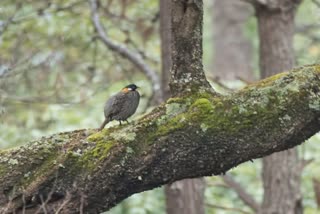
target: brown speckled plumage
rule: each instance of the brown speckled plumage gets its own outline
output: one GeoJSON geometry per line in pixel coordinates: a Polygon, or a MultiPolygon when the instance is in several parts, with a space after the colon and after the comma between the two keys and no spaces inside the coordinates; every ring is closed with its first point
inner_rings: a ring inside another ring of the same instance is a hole
{"type": "Polygon", "coordinates": [[[134,114],[138,106],[140,98],[140,94],[137,90],[136,92],[137,86],[133,84],[130,84],[124,88],[119,92],[113,96],[108,99],[104,107],[104,110],[105,120],[101,126],[100,126],[99,130],[102,130],[107,123],[113,120],[118,120],[121,125],[121,121],[125,121],[131,116],[134,114]]]}

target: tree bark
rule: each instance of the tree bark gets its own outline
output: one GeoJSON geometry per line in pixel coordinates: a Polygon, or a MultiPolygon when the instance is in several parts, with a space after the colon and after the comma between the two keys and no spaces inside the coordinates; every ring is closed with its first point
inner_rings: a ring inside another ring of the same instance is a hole
{"type": "MultiPolygon", "coordinates": [[[[280,0],[269,2],[265,5],[258,5],[256,8],[259,28],[260,48],[260,66],[262,79],[282,71],[291,69],[294,65],[294,59],[293,39],[295,26],[294,21],[295,14],[299,1],[291,0],[280,0]]],[[[263,158],[263,171],[262,175],[264,188],[264,195],[263,202],[260,213],[265,214],[298,214],[303,213],[302,201],[302,197],[300,189],[301,181],[301,173],[302,169],[300,160],[296,148],[279,153],[273,154],[267,157],[263,158]]]]}
{"type": "Polygon", "coordinates": [[[200,90],[206,91],[211,89],[210,85],[206,79],[203,71],[202,56],[203,51],[202,48],[203,4],[202,0],[179,0],[175,1],[172,1],[171,17],[172,31],[172,60],[171,75],[170,88],[173,96],[189,93],[189,94],[196,93],[200,90]]]}
{"type": "Polygon", "coordinates": [[[160,9],[160,27],[161,49],[161,59],[162,64],[161,81],[161,88],[163,97],[163,101],[167,99],[171,96],[170,91],[169,85],[170,71],[172,65],[171,50],[171,0],[161,0],[159,1],[160,9]]]}
{"type": "MultiPolygon", "coordinates": [[[[165,185],[166,205],[166,210],[167,214],[204,214],[204,194],[205,186],[203,178],[197,178],[193,179],[187,179],[175,182],[171,184],[165,185]]],[[[161,44],[162,66],[162,87],[161,87],[164,100],[168,99],[170,96],[169,81],[171,65],[172,65],[171,52],[171,0],[160,0],[160,28],[161,44]]]]}
{"type": "Polygon", "coordinates": [[[244,28],[247,21],[250,16],[253,15],[253,9],[250,4],[242,1],[236,0],[220,1],[218,0],[213,3],[213,20],[214,38],[213,47],[214,51],[213,66],[213,76],[223,80],[235,80],[240,77],[251,82],[255,79],[252,70],[252,46],[250,41],[244,36],[244,28]]]}
{"type": "Polygon", "coordinates": [[[167,214],[205,214],[204,205],[204,197],[205,183],[204,178],[196,178],[194,179],[186,179],[179,181],[177,181],[171,184],[166,185],[165,189],[166,197],[167,214]]]}

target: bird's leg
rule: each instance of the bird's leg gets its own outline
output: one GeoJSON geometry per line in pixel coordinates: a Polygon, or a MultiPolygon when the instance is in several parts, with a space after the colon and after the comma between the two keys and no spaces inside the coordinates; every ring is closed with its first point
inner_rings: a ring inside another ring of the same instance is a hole
{"type": "Polygon", "coordinates": [[[119,120],[119,125],[122,125],[121,120],[119,120]]]}
{"type": "Polygon", "coordinates": [[[129,123],[129,122],[126,118],[125,122],[126,121],[128,125],[129,123]]]}

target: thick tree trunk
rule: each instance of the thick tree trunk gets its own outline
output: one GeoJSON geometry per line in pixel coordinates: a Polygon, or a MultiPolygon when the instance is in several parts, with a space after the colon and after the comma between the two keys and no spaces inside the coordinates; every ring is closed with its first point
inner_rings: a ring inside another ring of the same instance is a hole
{"type": "Polygon", "coordinates": [[[200,90],[205,91],[211,91],[210,85],[206,79],[203,71],[202,56],[203,51],[202,48],[202,37],[203,15],[203,4],[202,0],[177,0],[172,2],[171,16],[172,30],[172,62],[170,88],[173,96],[184,94],[189,94],[196,93],[200,90]]]}
{"type": "MultiPolygon", "coordinates": [[[[279,0],[276,4],[262,5],[257,6],[257,14],[259,30],[260,46],[260,66],[262,79],[282,71],[291,69],[294,65],[294,51],[293,47],[294,25],[294,20],[296,8],[298,1],[283,1],[279,0]]],[[[264,187],[264,198],[260,213],[265,214],[299,214],[303,212],[302,201],[302,197],[300,189],[301,181],[301,165],[296,148],[271,155],[263,159],[263,171],[262,175],[264,187]]]]}
{"type": "MultiPolygon", "coordinates": [[[[187,179],[175,182],[171,184],[165,186],[166,204],[166,208],[167,214],[204,214],[204,192],[205,186],[203,178],[197,178],[193,179],[187,179]]],[[[171,52],[171,0],[160,0],[160,32],[161,38],[162,72],[162,88],[163,92],[164,100],[168,99],[170,96],[169,81],[171,65],[172,65],[171,52]]]]}
{"type": "Polygon", "coordinates": [[[161,89],[163,92],[163,99],[165,100],[169,98],[171,94],[170,93],[169,82],[170,74],[170,70],[172,65],[171,48],[171,0],[159,0],[160,10],[160,27],[161,49],[161,59],[162,64],[161,81],[161,89]]]}
{"type": "Polygon", "coordinates": [[[204,178],[198,178],[194,179],[186,179],[172,183],[173,184],[166,185],[165,191],[166,195],[166,199],[167,211],[168,214],[204,214],[204,197],[205,183],[204,178]]]}
{"type": "Polygon", "coordinates": [[[213,44],[214,46],[213,71],[214,78],[215,76],[222,80],[235,80],[240,77],[249,81],[253,81],[255,79],[252,71],[252,46],[250,41],[245,37],[244,32],[245,24],[250,16],[253,15],[253,9],[251,5],[243,1],[235,0],[228,0],[224,1],[218,0],[214,1],[213,10],[213,18],[214,40],[213,44]]]}

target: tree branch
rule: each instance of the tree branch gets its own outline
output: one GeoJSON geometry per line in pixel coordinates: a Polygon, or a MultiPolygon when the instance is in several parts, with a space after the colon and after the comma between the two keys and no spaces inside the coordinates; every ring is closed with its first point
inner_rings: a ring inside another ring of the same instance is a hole
{"type": "Polygon", "coordinates": [[[49,192],[59,196],[45,205],[47,210],[61,209],[61,213],[78,213],[80,208],[89,213],[95,213],[107,210],[134,193],[141,192],[181,179],[223,174],[231,168],[249,160],[261,157],[296,146],[320,130],[320,65],[311,65],[274,76],[249,86],[229,96],[219,96],[207,92],[203,92],[189,96],[172,98],[149,114],[138,120],[135,124],[113,127],[98,133],[92,130],[81,130],[57,134],[17,148],[0,152],[0,206],[8,212],[23,207],[30,209],[40,206],[39,198],[46,202],[49,192]]]}
{"type": "Polygon", "coordinates": [[[222,176],[222,178],[225,183],[236,192],[240,199],[247,205],[256,213],[259,211],[260,207],[260,205],[255,200],[241,185],[241,184],[236,181],[229,175],[226,175],[222,176]]]}
{"type": "Polygon", "coordinates": [[[123,57],[127,59],[136,66],[139,70],[143,72],[150,81],[152,84],[152,89],[154,97],[155,100],[159,103],[161,102],[162,94],[161,90],[160,89],[160,80],[158,74],[150,67],[144,62],[142,58],[139,54],[129,50],[127,47],[122,44],[118,44],[114,41],[111,40],[107,35],[100,21],[99,13],[98,10],[97,1],[95,0],[89,0],[90,5],[91,9],[91,19],[95,29],[97,31],[98,37],[103,43],[106,47],[122,56],[123,57]]]}
{"type": "Polygon", "coordinates": [[[206,203],[206,207],[207,206],[214,209],[220,209],[233,212],[246,214],[250,214],[250,213],[238,208],[228,207],[223,206],[209,203],[206,203]]]}

